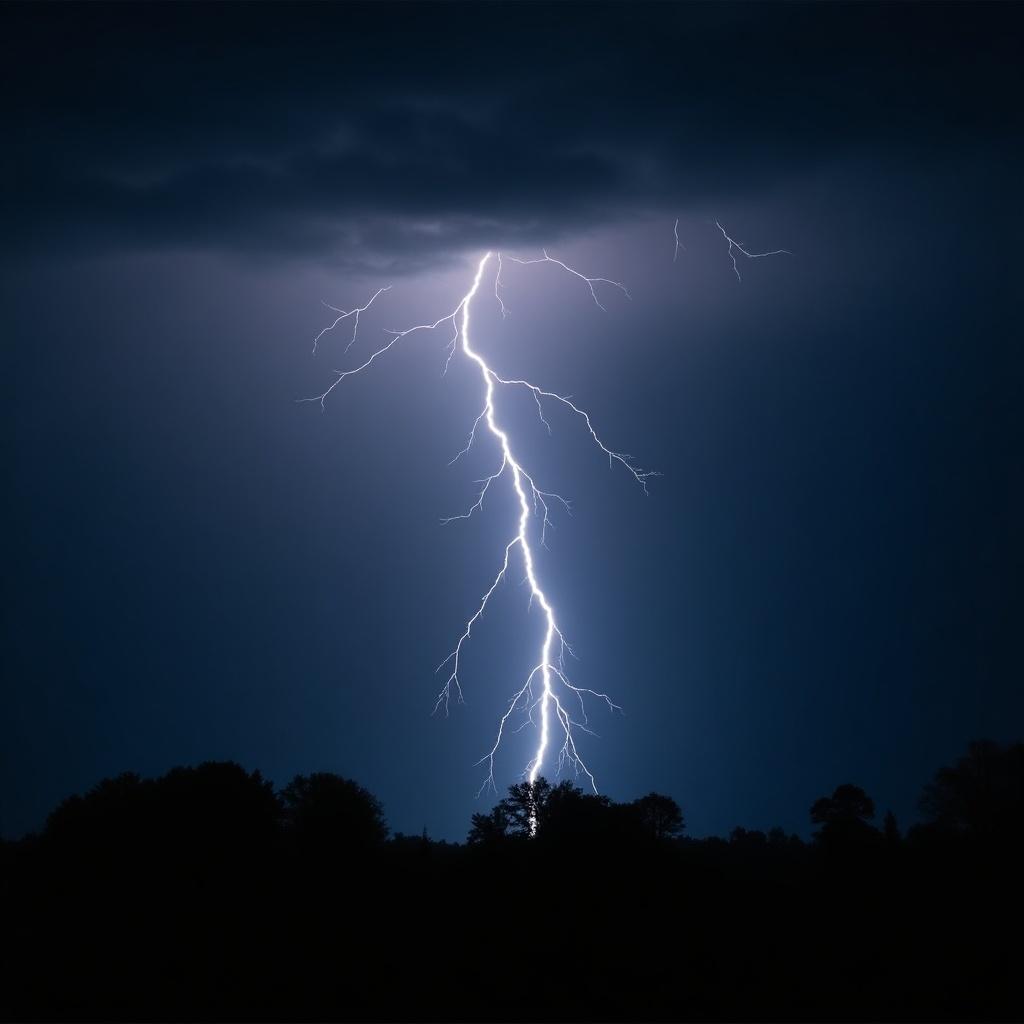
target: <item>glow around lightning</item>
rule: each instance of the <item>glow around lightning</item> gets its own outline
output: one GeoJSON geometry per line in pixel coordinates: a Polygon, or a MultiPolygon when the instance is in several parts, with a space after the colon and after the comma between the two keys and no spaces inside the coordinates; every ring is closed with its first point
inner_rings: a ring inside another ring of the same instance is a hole
{"type": "MultiPolygon", "coordinates": [[[[520,388],[532,394],[540,420],[552,432],[544,410],[545,404],[566,409],[582,421],[591,438],[613,468],[618,463],[647,492],[647,481],[658,473],[637,467],[627,454],[610,449],[599,436],[588,413],[570,399],[523,379],[501,377],[472,345],[471,308],[487,271],[493,269],[493,294],[503,316],[508,314],[502,297],[504,261],[521,265],[550,264],[583,281],[596,305],[604,311],[598,288],[615,289],[630,297],[623,284],[601,277],[588,277],[546,253],[532,260],[487,252],[478,263],[472,285],[453,310],[436,321],[388,333],[390,339],[354,368],[336,371],[335,381],[319,396],[305,401],[324,402],[345,379],[365,371],[402,339],[418,331],[434,330],[447,323],[452,329],[444,370],[458,353],[479,370],[484,403],[471,428],[467,442],[452,461],[469,452],[482,427],[496,443],[501,458],[493,472],[483,479],[476,500],[465,513],[443,519],[443,523],[468,518],[480,511],[492,484],[504,476],[510,477],[518,512],[515,534],[505,542],[498,570],[466,624],[453,649],[437,669],[449,673],[438,693],[434,710],[448,711],[452,700],[462,703],[461,661],[464,649],[497,588],[509,572],[515,558],[521,559],[530,592],[530,606],[537,604],[543,616],[544,632],[533,666],[519,689],[511,696],[500,719],[492,745],[478,763],[487,769],[480,791],[495,787],[496,758],[507,735],[532,725],[537,731],[537,745],[522,774],[533,784],[552,755],[557,774],[569,765],[596,790],[596,780],[579,753],[576,737],[579,732],[589,732],[586,698],[601,700],[609,710],[619,709],[608,694],[575,685],[566,674],[565,655],[573,653],[560,627],[555,609],[540,582],[535,547],[537,530],[541,546],[545,546],[552,504],[569,511],[569,502],[559,494],[540,488],[526,467],[507,428],[501,424],[494,402],[497,388],[520,388]]],[[[348,319],[355,321],[346,353],[356,341],[359,318],[386,289],[381,288],[362,306],[347,311],[329,307],[340,315],[316,336],[314,350],[322,337],[348,319]]]]}

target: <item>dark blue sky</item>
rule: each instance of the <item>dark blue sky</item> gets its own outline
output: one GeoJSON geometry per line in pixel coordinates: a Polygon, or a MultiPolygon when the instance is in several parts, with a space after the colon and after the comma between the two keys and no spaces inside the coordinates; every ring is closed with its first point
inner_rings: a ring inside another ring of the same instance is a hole
{"type": "MultiPolygon", "coordinates": [[[[334,394],[325,411],[293,400],[320,392],[345,358],[339,337],[309,356],[326,300],[345,307],[392,283],[363,326],[361,346],[453,307],[486,246],[531,257],[543,246],[584,271],[626,282],[634,301],[611,294],[601,314],[578,282],[547,267],[509,267],[504,322],[484,293],[473,313],[478,344],[499,369],[575,396],[611,443],[663,472],[646,498],[624,471],[610,470],[572,420],[552,412],[552,439],[516,404],[508,407],[539,476],[573,501],[539,567],[578,655],[577,682],[613,693],[626,715],[596,714],[583,748],[604,792],[626,799],[655,788],[677,797],[695,834],[777,825],[804,832],[812,799],[849,780],[910,821],[921,784],[974,737],[1022,737],[1021,357],[1016,299],[1021,270],[1019,6],[651,6],[5,7],[2,300],[7,521],[0,760],[0,831],[13,836],[38,826],[58,799],[113,773],[232,757],[283,784],[295,773],[329,769],[355,778],[381,797],[393,828],[462,838],[502,700],[517,686],[538,626],[515,575],[498,593],[465,663],[466,706],[433,720],[434,672],[494,571],[510,518],[497,491],[482,517],[441,528],[438,520],[470,503],[487,451],[447,468],[479,408],[479,380],[458,365],[442,380],[444,337],[412,337],[334,394]],[[756,250],[784,247],[793,254],[731,267],[715,218],[756,250]],[[674,218],[687,248],[672,262],[674,218]]],[[[530,750],[524,733],[499,763],[499,785],[514,782],[530,750]]]]}

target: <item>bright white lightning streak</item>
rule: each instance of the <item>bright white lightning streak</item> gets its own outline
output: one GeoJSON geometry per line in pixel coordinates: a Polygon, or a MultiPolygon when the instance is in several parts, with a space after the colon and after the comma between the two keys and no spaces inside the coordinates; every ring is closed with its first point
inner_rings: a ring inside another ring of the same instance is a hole
{"type": "Polygon", "coordinates": [[[674,224],[674,234],[675,246],[673,259],[673,263],[677,262],[678,256],[681,249],[685,251],[685,247],[680,240],[678,231],[679,225],[679,220],[677,217],[674,224]]]}
{"type": "MultiPolygon", "coordinates": [[[[561,404],[583,420],[592,439],[612,467],[618,461],[647,492],[647,480],[658,473],[636,467],[629,455],[610,449],[599,437],[588,413],[565,396],[543,389],[528,380],[505,378],[495,372],[470,342],[470,306],[493,254],[488,251],[479,262],[471,287],[452,312],[432,323],[416,325],[403,331],[390,331],[391,339],[353,370],[337,371],[336,379],[319,397],[303,400],[324,403],[328,395],[347,377],[360,373],[407,335],[420,330],[432,330],[449,321],[453,331],[447,350],[446,370],[457,348],[479,369],[484,388],[484,405],[473,424],[466,444],[451,462],[470,451],[482,422],[498,444],[502,455],[498,469],[479,482],[482,486],[475,503],[463,514],[449,517],[442,522],[468,518],[481,509],[492,483],[509,472],[519,509],[516,534],[505,545],[502,565],[465,627],[456,645],[437,671],[451,664],[451,672],[436,698],[435,712],[443,706],[447,714],[452,697],[463,702],[459,671],[463,648],[497,588],[507,574],[514,548],[520,551],[530,589],[530,604],[537,603],[544,614],[545,630],[537,661],[519,690],[512,697],[500,721],[493,746],[480,762],[489,768],[480,790],[495,788],[495,758],[507,731],[517,731],[527,724],[539,724],[538,745],[523,774],[535,783],[548,754],[554,720],[563,737],[556,764],[559,773],[568,761],[596,789],[596,780],[578,752],[573,730],[589,731],[585,703],[586,695],[603,700],[611,711],[619,708],[607,694],[573,684],[566,674],[564,656],[573,653],[558,625],[555,610],[539,582],[529,531],[531,517],[540,518],[542,547],[550,524],[549,501],[559,502],[568,513],[570,505],[561,495],[540,489],[514,453],[508,432],[499,424],[494,401],[496,385],[527,389],[534,399],[541,420],[550,433],[551,427],[544,415],[542,398],[561,404]],[[581,722],[575,718],[558,691],[560,687],[578,703],[581,722]],[[509,720],[518,710],[527,716],[518,728],[510,730],[509,720]]],[[[624,285],[604,278],[586,276],[544,252],[541,259],[504,258],[522,265],[550,262],[585,282],[596,305],[604,310],[594,285],[607,284],[630,296],[624,285]]],[[[493,291],[503,317],[508,313],[501,296],[503,257],[499,252],[493,291]]],[[[360,311],[364,311],[384,289],[379,290],[360,311]]]]}
{"type": "Polygon", "coordinates": [[[742,245],[731,238],[726,232],[720,223],[716,219],[715,224],[728,242],[728,253],[732,261],[733,270],[737,277],[738,281],[742,280],[739,272],[734,249],[746,257],[752,259],[781,254],[791,254],[789,250],[781,249],[767,252],[757,253],[752,253],[746,250],[742,245]]]}

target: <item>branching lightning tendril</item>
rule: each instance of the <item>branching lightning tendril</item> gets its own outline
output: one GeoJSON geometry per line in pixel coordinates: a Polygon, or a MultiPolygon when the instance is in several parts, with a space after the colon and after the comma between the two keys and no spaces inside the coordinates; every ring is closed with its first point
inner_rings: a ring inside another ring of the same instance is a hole
{"type": "Polygon", "coordinates": [[[750,259],[754,259],[781,254],[791,254],[789,250],[783,249],[759,253],[751,253],[728,235],[720,223],[716,220],[716,225],[728,243],[728,254],[731,259],[733,269],[738,281],[742,281],[736,258],[735,251],[750,259]]]}
{"type": "MultiPolygon", "coordinates": [[[[478,763],[488,770],[479,791],[495,787],[495,761],[505,736],[531,724],[539,729],[538,743],[522,775],[535,782],[553,745],[553,732],[562,739],[555,759],[557,773],[569,765],[596,790],[596,779],[581,757],[576,740],[577,732],[590,732],[586,707],[587,697],[602,701],[610,711],[620,710],[608,694],[574,684],[566,673],[565,656],[573,653],[558,623],[554,607],[540,583],[530,527],[539,523],[540,543],[545,546],[552,504],[570,512],[570,504],[562,495],[540,488],[517,454],[507,428],[500,423],[494,401],[496,388],[523,389],[533,397],[541,423],[552,432],[543,406],[563,407],[583,422],[591,438],[613,469],[617,462],[647,493],[647,481],[658,473],[637,467],[629,455],[609,448],[598,434],[588,413],[567,396],[547,390],[527,380],[501,377],[472,345],[470,329],[470,308],[494,254],[489,252],[480,259],[471,286],[452,311],[435,321],[388,333],[390,339],[355,368],[336,371],[336,378],[321,395],[306,400],[325,404],[327,397],[346,379],[364,371],[402,339],[414,333],[450,325],[452,333],[446,349],[445,372],[457,352],[479,370],[484,393],[483,407],[473,422],[467,441],[451,462],[470,452],[482,424],[496,443],[501,455],[497,468],[482,480],[476,500],[466,512],[441,520],[446,523],[470,517],[479,512],[493,483],[505,475],[510,476],[519,512],[515,534],[505,544],[500,567],[465,626],[454,647],[436,671],[449,673],[436,698],[434,709],[448,712],[451,701],[463,702],[460,668],[464,648],[494,593],[508,573],[514,554],[520,555],[530,589],[530,605],[537,604],[544,615],[544,634],[535,663],[521,687],[512,695],[499,722],[493,744],[478,763]],[[523,718],[517,725],[511,722],[517,715],[523,718]]],[[[586,276],[543,250],[543,257],[528,259],[495,254],[494,296],[503,318],[508,312],[502,297],[504,260],[522,265],[551,264],[584,281],[595,304],[603,311],[598,285],[630,294],[624,285],[606,278],[586,276]]],[[[355,321],[346,352],[356,340],[360,317],[385,289],[381,288],[363,306],[347,311],[330,306],[340,316],[316,336],[313,349],[323,336],[351,317],[355,321]]]]}
{"type": "Polygon", "coordinates": [[[363,307],[356,307],[348,311],[342,310],[324,301],[324,306],[340,315],[329,325],[323,328],[315,337],[313,343],[313,354],[316,354],[319,341],[322,336],[336,328],[341,321],[353,316],[353,332],[345,350],[346,354],[354,343],[357,337],[360,314],[367,310],[381,293],[390,289],[390,285],[379,289],[363,307]]]}

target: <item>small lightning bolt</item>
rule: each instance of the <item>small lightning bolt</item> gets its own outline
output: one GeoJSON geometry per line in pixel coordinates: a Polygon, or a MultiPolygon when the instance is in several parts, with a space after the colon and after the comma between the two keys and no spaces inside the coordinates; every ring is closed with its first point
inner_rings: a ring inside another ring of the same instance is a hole
{"type": "Polygon", "coordinates": [[[673,264],[677,261],[680,250],[685,251],[685,247],[681,242],[678,231],[679,225],[679,220],[677,217],[674,224],[674,234],[675,246],[673,260],[673,264]]]}
{"type": "MultiPolygon", "coordinates": [[[[433,322],[416,325],[401,331],[387,331],[390,339],[355,368],[336,371],[336,378],[319,397],[299,400],[324,403],[333,390],[347,378],[364,371],[402,339],[418,331],[430,331],[448,323],[452,332],[446,350],[445,371],[457,352],[479,370],[484,402],[472,425],[467,442],[451,462],[470,451],[482,425],[498,446],[500,459],[495,470],[479,482],[481,486],[476,499],[466,512],[443,519],[445,523],[468,518],[479,512],[492,485],[503,476],[510,477],[518,511],[516,531],[504,546],[500,567],[465,624],[454,648],[435,671],[450,671],[436,698],[434,709],[448,711],[451,700],[463,701],[460,673],[461,658],[475,626],[517,555],[521,559],[530,589],[530,606],[538,605],[544,617],[544,634],[533,666],[520,688],[511,697],[500,719],[492,746],[478,763],[488,769],[479,792],[495,788],[496,757],[507,734],[531,725],[539,729],[538,743],[522,775],[535,783],[552,747],[552,733],[562,738],[556,754],[556,773],[571,765],[577,776],[583,774],[596,793],[596,779],[580,755],[576,739],[578,731],[590,733],[586,707],[588,697],[603,702],[609,711],[621,710],[606,693],[575,685],[566,673],[565,656],[573,653],[558,623],[555,609],[540,582],[533,543],[539,523],[540,545],[545,546],[552,504],[571,512],[569,502],[559,494],[540,488],[516,451],[508,430],[499,420],[494,399],[498,387],[527,390],[534,399],[539,417],[550,434],[551,426],[545,416],[545,404],[566,409],[583,422],[594,444],[608,460],[610,468],[620,464],[647,493],[647,480],[660,474],[636,466],[630,455],[609,448],[598,434],[588,413],[568,397],[543,388],[527,380],[500,376],[472,344],[470,309],[493,257],[495,266],[493,293],[503,318],[509,312],[502,298],[504,261],[522,265],[551,264],[585,283],[596,306],[605,311],[597,288],[617,289],[629,298],[625,285],[607,278],[587,276],[543,251],[542,257],[527,259],[488,252],[478,262],[472,285],[452,311],[433,322]]],[[[317,335],[317,339],[351,315],[355,320],[347,351],[356,340],[359,312],[364,312],[385,289],[378,290],[365,306],[339,313],[339,318],[317,335]]]]}
{"type": "Polygon", "coordinates": [[[732,261],[733,269],[738,281],[742,280],[738,267],[736,258],[734,249],[749,259],[754,259],[781,254],[791,254],[789,250],[782,249],[759,253],[752,253],[748,251],[739,243],[730,237],[720,223],[716,219],[715,223],[718,228],[728,243],[728,253],[732,261]]]}

